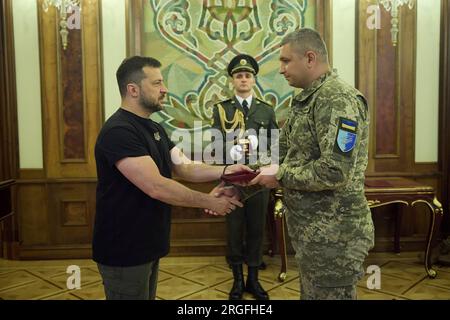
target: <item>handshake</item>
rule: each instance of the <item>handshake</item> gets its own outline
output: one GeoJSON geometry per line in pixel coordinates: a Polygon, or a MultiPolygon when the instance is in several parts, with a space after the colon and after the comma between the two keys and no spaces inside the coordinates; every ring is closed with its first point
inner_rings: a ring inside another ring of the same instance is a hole
{"type": "Polygon", "coordinates": [[[271,165],[262,167],[256,171],[254,171],[247,166],[238,164],[227,167],[228,173],[224,173],[221,178],[222,182],[209,193],[216,198],[213,206],[209,209],[205,209],[205,212],[211,215],[225,215],[230,213],[238,207],[243,207],[242,202],[246,200],[249,196],[245,196],[245,190],[249,187],[258,185],[265,188],[277,188],[280,186],[276,176],[279,166],[277,165],[271,165]]]}

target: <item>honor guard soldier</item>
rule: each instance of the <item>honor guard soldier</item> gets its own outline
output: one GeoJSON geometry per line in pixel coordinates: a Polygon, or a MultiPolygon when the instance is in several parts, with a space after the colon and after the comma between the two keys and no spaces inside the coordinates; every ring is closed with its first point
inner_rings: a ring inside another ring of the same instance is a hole
{"type": "MultiPolygon", "coordinates": [[[[259,70],[258,64],[254,58],[245,54],[239,54],[230,61],[227,70],[234,88],[234,96],[215,105],[213,110],[212,127],[221,130],[226,141],[237,129],[234,141],[224,143],[224,161],[227,165],[239,160],[250,166],[257,167],[259,161],[268,154],[261,155],[259,150],[270,150],[270,131],[278,128],[273,107],[254,95],[253,88],[256,83],[256,76],[259,70]],[[262,144],[266,144],[266,148],[261,148],[262,144]]],[[[245,200],[244,208],[238,208],[226,217],[227,227],[227,260],[233,270],[234,283],[229,295],[230,300],[242,299],[244,290],[250,293],[258,300],[265,300],[269,298],[267,292],[263,289],[258,280],[258,270],[262,262],[262,254],[265,224],[270,190],[266,189],[245,200]],[[243,269],[244,262],[248,265],[248,276],[244,284],[243,269]]]]}

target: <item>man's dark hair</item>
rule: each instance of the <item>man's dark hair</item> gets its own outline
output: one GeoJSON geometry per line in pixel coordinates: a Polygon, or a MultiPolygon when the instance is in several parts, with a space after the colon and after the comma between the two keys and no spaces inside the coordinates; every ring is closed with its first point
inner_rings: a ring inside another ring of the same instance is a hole
{"type": "Polygon", "coordinates": [[[126,96],[127,88],[127,84],[134,83],[140,86],[140,82],[146,77],[143,70],[144,67],[159,68],[161,67],[161,63],[157,60],[153,58],[149,57],[133,56],[134,57],[127,58],[123,61],[116,72],[116,76],[120,92],[122,98],[126,96]]]}

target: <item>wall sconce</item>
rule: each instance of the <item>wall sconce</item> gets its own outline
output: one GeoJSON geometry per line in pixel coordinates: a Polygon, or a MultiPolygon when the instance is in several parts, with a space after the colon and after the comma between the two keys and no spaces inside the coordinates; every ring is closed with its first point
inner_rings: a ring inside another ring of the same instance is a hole
{"type": "Polygon", "coordinates": [[[47,12],[50,6],[54,6],[59,12],[60,18],[60,23],[59,23],[63,49],[66,50],[68,43],[68,39],[69,29],[75,29],[67,20],[72,19],[75,21],[74,25],[80,28],[79,23],[79,14],[81,10],[81,0],[44,0],[42,6],[45,12],[47,12]],[[71,13],[74,9],[75,11],[74,15],[78,15],[78,17],[72,16],[68,17],[68,13],[71,13]]]}
{"type": "Polygon", "coordinates": [[[408,4],[409,9],[412,9],[414,6],[415,0],[378,0],[380,4],[382,4],[387,11],[390,12],[392,18],[391,21],[392,28],[391,26],[392,42],[394,46],[396,46],[398,41],[397,41],[399,29],[398,24],[398,12],[400,7],[404,5],[408,4]]]}

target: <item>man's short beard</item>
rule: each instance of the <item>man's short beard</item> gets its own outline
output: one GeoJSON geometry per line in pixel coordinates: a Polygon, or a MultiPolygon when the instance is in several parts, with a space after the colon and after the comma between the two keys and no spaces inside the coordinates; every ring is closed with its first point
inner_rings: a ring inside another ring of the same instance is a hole
{"type": "Polygon", "coordinates": [[[151,112],[151,113],[160,111],[162,108],[159,103],[155,103],[150,100],[146,98],[141,94],[139,100],[140,105],[145,109],[151,112]]]}

